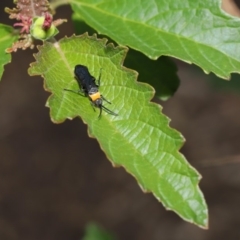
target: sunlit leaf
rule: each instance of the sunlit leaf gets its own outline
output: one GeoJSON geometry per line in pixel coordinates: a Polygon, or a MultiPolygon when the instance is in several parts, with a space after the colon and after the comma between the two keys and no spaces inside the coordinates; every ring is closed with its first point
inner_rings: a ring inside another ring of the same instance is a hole
{"type": "Polygon", "coordinates": [[[32,64],[29,70],[30,75],[42,75],[45,80],[45,88],[52,93],[46,104],[50,107],[50,114],[53,121],[58,123],[78,116],[88,125],[89,134],[97,139],[101,147],[114,166],[122,166],[132,175],[136,178],[143,191],[152,192],[157,199],[162,202],[165,207],[174,211],[187,221],[192,222],[202,227],[207,227],[207,206],[198,185],[200,177],[196,170],[191,167],[179,150],[184,141],[180,133],[169,127],[169,119],[161,111],[161,107],[154,103],[150,102],[154,92],[150,86],[136,81],[136,72],[122,66],[127,50],[123,47],[115,47],[111,44],[106,45],[106,39],[98,39],[94,36],[90,37],[85,34],[63,39],[55,43],[45,42],[43,46],[39,48],[39,53],[35,56],[36,62],[32,64]],[[99,111],[93,111],[88,98],[71,92],[64,91],[64,89],[78,90],[79,88],[73,74],[74,68],[78,63],[87,66],[91,74],[97,79],[102,68],[101,86],[100,90],[102,95],[113,104],[104,103],[106,107],[118,114],[118,116],[113,116],[105,112],[98,118],[99,111]]]}
{"type": "Polygon", "coordinates": [[[153,0],[143,1],[135,0],[127,1],[117,0],[113,1],[105,0],[70,0],[73,11],[81,16],[84,21],[100,33],[108,36],[119,44],[129,46],[134,49],[138,50],[153,59],[155,59],[162,55],[172,56],[190,63],[194,63],[199,66],[206,72],[212,72],[223,78],[229,78],[232,72],[240,72],[240,19],[231,16],[222,11],[220,7],[222,0],[189,0],[173,1],[153,0]]]}

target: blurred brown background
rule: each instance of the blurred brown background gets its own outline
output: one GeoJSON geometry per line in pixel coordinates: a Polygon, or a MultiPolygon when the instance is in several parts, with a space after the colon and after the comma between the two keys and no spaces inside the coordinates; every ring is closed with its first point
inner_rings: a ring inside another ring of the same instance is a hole
{"type": "MultiPolygon", "coordinates": [[[[28,77],[27,70],[30,62],[34,61],[31,51],[20,51],[13,55],[13,62],[6,66],[6,70],[0,85],[0,240],[80,240],[83,235],[85,225],[90,221],[98,222],[105,228],[115,233],[122,240],[219,240],[224,239],[233,240],[240,239],[240,93],[240,77],[235,74],[232,89],[225,91],[221,90],[218,85],[229,84],[221,80],[215,81],[213,75],[204,75],[202,71],[193,66],[178,61],[181,85],[174,98],[163,104],[164,112],[172,119],[171,126],[179,130],[186,137],[187,141],[182,151],[190,162],[196,167],[203,177],[200,185],[209,206],[210,216],[210,229],[206,231],[183,221],[174,213],[165,210],[151,194],[143,194],[135,180],[121,168],[114,169],[101,151],[96,141],[88,138],[86,126],[78,119],[58,125],[51,123],[49,116],[49,109],[44,106],[49,94],[43,91],[42,85],[44,81],[39,77],[28,77]]],[[[3,11],[3,6],[12,6],[12,1],[0,1],[1,12],[0,17],[1,22],[11,24],[13,23],[3,11]]],[[[66,35],[70,36],[74,31],[70,21],[60,27],[61,33],[58,37],[66,35]]],[[[59,8],[58,16],[70,19],[71,12],[69,7],[59,8]]],[[[232,5],[230,1],[225,1],[223,6],[234,14],[239,16],[239,10],[232,5]]]]}

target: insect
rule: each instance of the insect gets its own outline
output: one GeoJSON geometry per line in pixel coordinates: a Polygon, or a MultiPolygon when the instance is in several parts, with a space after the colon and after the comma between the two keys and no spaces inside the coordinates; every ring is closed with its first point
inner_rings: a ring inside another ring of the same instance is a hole
{"type": "Polygon", "coordinates": [[[103,110],[109,114],[116,116],[118,116],[119,115],[115,113],[103,105],[103,101],[105,101],[110,104],[112,103],[110,102],[101,95],[99,91],[101,76],[101,69],[98,80],[98,84],[96,84],[96,79],[90,74],[88,69],[86,66],[82,65],[76,65],[74,71],[75,77],[78,83],[80,90],[77,91],[68,89],[64,89],[65,91],[69,91],[80,94],[83,93],[84,95],[89,97],[91,104],[95,112],[95,108],[99,108],[100,112],[98,118],[100,118],[103,110]]]}

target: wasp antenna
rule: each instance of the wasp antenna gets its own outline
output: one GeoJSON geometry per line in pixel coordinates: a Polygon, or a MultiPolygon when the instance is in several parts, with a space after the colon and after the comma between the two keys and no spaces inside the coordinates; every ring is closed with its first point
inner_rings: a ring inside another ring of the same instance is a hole
{"type": "Polygon", "coordinates": [[[108,103],[111,104],[111,102],[110,102],[102,95],[101,94],[101,98],[108,103]]]}
{"type": "Polygon", "coordinates": [[[115,113],[109,109],[102,105],[102,108],[108,113],[115,116],[117,116],[119,115],[115,113]]]}

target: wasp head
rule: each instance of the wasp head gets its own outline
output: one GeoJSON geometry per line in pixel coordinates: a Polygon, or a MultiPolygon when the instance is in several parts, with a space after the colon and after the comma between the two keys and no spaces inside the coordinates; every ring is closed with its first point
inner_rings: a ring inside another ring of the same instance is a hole
{"type": "Polygon", "coordinates": [[[94,105],[99,108],[103,107],[102,106],[102,102],[103,102],[102,98],[99,98],[94,101],[94,105]]]}

